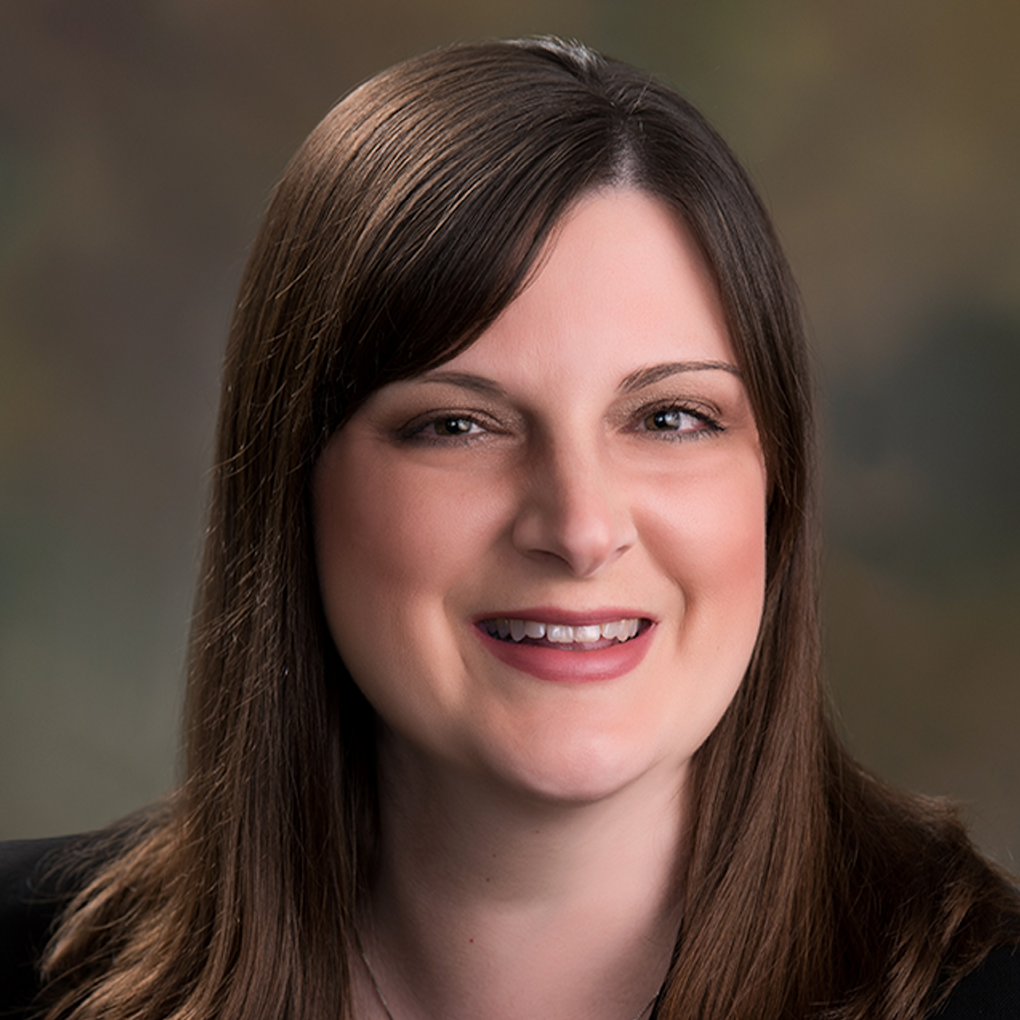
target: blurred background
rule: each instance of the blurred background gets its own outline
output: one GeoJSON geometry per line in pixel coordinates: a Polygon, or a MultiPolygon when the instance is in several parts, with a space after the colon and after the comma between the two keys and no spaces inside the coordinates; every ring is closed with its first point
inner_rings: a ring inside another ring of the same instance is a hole
{"type": "Polygon", "coordinates": [[[898,783],[959,799],[982,845],[1010,868],[1020,854],[1020,75],[1020,5],[1008,0],[457,0],[4,0],[0,8],[0,839],[94,828],[156,797],[173,783],[182,672],[223,343],[242,262],[273,183],[306,133],[349,87],[399,58],[451,41],[545,33],[575,37],[662,75],[702,107],[750,168],[775,216],[803,289],[818,370],[825,460],[825,591],[827,666],[843,731],[863,760],[898,783]]]}

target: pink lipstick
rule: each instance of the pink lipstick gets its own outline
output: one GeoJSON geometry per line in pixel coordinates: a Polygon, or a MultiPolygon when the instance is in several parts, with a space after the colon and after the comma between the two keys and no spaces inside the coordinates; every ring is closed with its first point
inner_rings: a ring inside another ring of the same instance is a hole
{"type": "Polygon", "coordinates": [[[651,644],[655,621],[635,610],[611,608],[590,612],[577,612],[545,607],[515,610],[511,613],[486,615],[475,620],[475,630],[487,651],[505,664],[543,680],[565,683],[580,683],[611,680],[630,672],[643,660],[651,644]]]}

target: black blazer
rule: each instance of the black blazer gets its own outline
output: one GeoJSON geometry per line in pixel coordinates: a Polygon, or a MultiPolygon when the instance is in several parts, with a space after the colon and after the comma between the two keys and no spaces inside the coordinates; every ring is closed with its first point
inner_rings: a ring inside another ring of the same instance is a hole
{"type": "MultiPolygon", "coordinates": [[[[36,965],[57,915],[73,896],[83,879],[82,870],[53,870],[54,851],[66,849],[71,841],[65,838],[0,843],[0,1019],[5,1020],[30,1020],[32,1000],[40,989],[36,965]]],[[[1020,946],[1003,946],[993,951],[977,969],[960,981],[943,1007],[924,1020],[1020,1020],[1020,946]]]]}
{"type": "Polygon", "coordinates": [[[45,945],[55,918],[73,895],[73,888],[48,870],[47,859],[70,842],[65,837],[0,843],[0,1018],[21,1020],[30,1016],[29,1007],[39,988],[36,964],[45,945]]]}

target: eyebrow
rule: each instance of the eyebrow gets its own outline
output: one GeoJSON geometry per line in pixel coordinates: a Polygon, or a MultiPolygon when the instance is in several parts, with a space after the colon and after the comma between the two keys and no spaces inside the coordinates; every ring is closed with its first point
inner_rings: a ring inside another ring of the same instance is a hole
{"type": "MultiPolygon", "coordinates": [[[[707,360],[703,361],[691,361],[669,362],[651,366],[635,371],[624,378],[617,388],[620,393],[629,394],[676,374],[705,371],[724,371],[742,379],[740,369],[727,362],[707,360]]],[[[489,396],[506,397],[507,391],[497,383],[487,377],[453,370],[436,370],[420,377],[422,382],[450,384],[489,396]]]]}
{"type": "Polygon", "coordinates": [[[637,370],[625,377],[618,387],[619,392],[629,394],[676,374],[705,371],[724,371],[742,379],[741,371],[735,366],[727,362],[707,360],[708,361],[685,361],[664,363],[637,370]]]}
{"type": "Polygon", "coordinates": [[[505,390],[496,382],[486,377],[464,372],[449,370],[437,370],[425,374],[420,377],[420,381],[425,382],[450,384],[484,394],[485,395],[503,397],[507,395],[505,390]]]}

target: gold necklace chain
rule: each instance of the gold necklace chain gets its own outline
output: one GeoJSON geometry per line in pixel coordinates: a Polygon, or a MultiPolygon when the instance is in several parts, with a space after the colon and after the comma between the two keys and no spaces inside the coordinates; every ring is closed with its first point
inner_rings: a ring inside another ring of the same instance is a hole
{"type": "MultiPolygon", "coordinates": [[[[370,965],[361,943],[360,937],[356,934],[356,946],[377,998],[385,1013],[387,1020],[395,1020],[380,986],[370,965]]],[[[632,1020],[641,1020],[645,1015],[655,1004],[661,992],[660,988],[632,1020]]]]}

